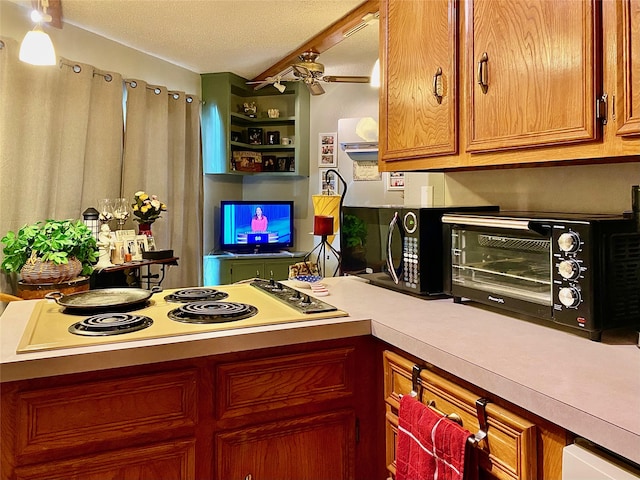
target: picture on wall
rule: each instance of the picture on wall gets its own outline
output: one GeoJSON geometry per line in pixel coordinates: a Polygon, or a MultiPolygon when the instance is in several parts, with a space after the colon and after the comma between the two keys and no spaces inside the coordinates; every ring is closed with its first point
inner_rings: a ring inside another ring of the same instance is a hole
{"type": "Polygon", "coordinates": [[[337,167],[337,132],[333,132],[331,133],[319,133],[319,167],[337,167]]]}
{"type": "Polygon", "coordinates": [[[338,195],[337,182],[337,175],[329,175],[329,178],[327,179],[326,173],[329,169],[319,169],[319,186],[320,194],[325,195],[338,195]]]}
{"type": "Polygon", "coordinates": [[[404,190],[404,172],[389,172],[387,175],[387,190],[404,190]]]}

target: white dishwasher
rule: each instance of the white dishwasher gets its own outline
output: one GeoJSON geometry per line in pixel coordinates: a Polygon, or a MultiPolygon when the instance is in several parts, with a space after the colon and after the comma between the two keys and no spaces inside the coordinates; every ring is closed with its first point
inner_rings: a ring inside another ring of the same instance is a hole
{"type": "Polygon", "coordinates": [[[627,464],[599,449],[583,439],[577,439],[575,443],[567,446],[563,449],[562,472],[562,480],[636,480],[640,479],[640,470],[631,465],[627,464]]]}

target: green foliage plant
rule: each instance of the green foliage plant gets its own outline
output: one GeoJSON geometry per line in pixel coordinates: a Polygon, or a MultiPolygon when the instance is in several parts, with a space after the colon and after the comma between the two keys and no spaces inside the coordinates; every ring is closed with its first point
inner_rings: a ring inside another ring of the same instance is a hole
{"type": "Polygon", "coordinates": [[[341,228],[341,233],[344,237],[345,242],[345,246],[351,248],[359,246],[363,246],[366,244],[367,230],[365,222],[354,215],[345,214],[343,217],[341,228]]]}
{"type": "Polygon", "coordinates": [[[19,273],[23,266],[29,261],[34,261],[39,258],[43,261],[50,261],[56,264],[67,264],[70,257],[74,257],[82,263],[82,275],[90,275],[98,258],[98,251],[95,238],[87,226],[80,220],[50,220],[41,221],[23,227],[16,233],[10,230],[0,241],[5,245],[3,249],[4,258],[0,266],[7,273],[19,273]]]}

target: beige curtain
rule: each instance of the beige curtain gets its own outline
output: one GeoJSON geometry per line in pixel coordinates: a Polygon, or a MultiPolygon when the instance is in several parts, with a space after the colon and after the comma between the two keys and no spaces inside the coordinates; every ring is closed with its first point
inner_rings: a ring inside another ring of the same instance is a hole
{"type": "MultiPolygon", "coordinates": [[[[126,80],[126,118],[122,183],[122,196],[133,201],[135,191],[144,191],[150,195],[156,195],[169,208],[152,226],[156,249],[172,249],[180,259],[178,267],[171,267],[163,284],[164,288],[196,286],[201,284],[202,258],[202,164],[200,154],[200,102],[197,97],[180,92],[170,92],[164,87],[151,86],[140,80],[126,80]]],[[[131,219],[131,228],[137,228],[138,224],[131,219]]]]}
{"type": "MultiPolygon", "coordinates": [[[[87,207],[96,206],[98,198],[112,198],[118,196],[121,184],[122,130],[122,77],[115,73],[99,71],[91,66],[62,59],[59,66],[49,67],[30,66],[18,60],[19,44],[12,39],[0,37],[0,237],[27,224],[46,219],[82,218],[82,213],[87,207]]],[[[5,275],[0,275],[0,290],[10,293],[12,289],[5,275]]]]}

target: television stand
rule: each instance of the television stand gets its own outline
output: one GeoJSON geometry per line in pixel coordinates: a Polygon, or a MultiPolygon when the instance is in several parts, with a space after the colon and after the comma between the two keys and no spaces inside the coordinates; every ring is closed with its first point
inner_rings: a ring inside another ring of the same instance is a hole
{"type": "Polygon", "coordinates": [[[204,286],[210,286],[230,284],[254,278],[270,279],[273,274],[274,280],[287,280],[289,272],[289,266],[303,260],[306,252],[279,251],[275,252],[247,253],[227,252],[205,256],[203,260],[204,286]]]}

